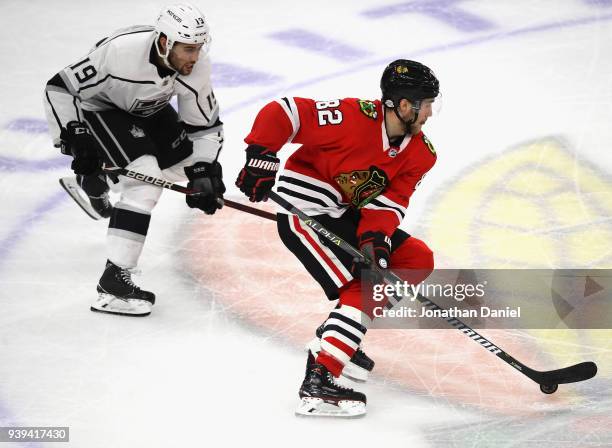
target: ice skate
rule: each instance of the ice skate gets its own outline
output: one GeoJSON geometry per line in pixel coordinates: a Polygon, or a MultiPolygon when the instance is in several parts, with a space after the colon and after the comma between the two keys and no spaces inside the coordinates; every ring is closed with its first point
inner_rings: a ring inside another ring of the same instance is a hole
{"type": "Polygon", "coordinates": [[[351,418],[363,416],[366,412],[366,398],[364,394],[342,386],[336,383],[333,376],[324,365],[314,363],[314,356],[309,352],[305,378],[299,391],[301,401],[296,411],[296,415],[305,416],[317,416],[351,418]]]}
{"type": "Polygon", "coordinates": [[[112,213],[113,207],[110,202],[108,193],[105,193],[100,196],[88,196],[89,201],[92,208],[103,218],[109,218],[112,213]]]}
{"type": "MultiPolygon", "coordinates": [[[[356,382],[366,382],[368,378],[369,373],[373,370],[375,363],[372,359],[367,356],[364,351],[359,348],[357,350],[351,358],[350,363],[346,364],[342,372],[342,375],[356,382]]],[[[306,347],[315,357],[320,350],[320,341],[323,333],[324,323],[316,329],[316,337],[311,340],[306,347]]]]}
{"type": "Polygon", "coordinates": [[[151,313],[152,306],[155,302],[155,295],[151,292],[142,290],[134,284],[131,278],[131,274],[129,270],[118,266],[107,260],[106,268],[97,286],[98,298],[91,306],[91,311],[130,316],[145,316],[151,313]]]}
{"type": "Polygon", "coordinates": [[[79,177],[83,177],[78,175],[77,177],[64,177],[59,180],[60,184],[83,211],[94,220],[99,220],[103,218],[107,218],[111,215],[113,208],[110,202],[108,193],[104,192],[98,196],[89,196],[81,187],[79,177]]]}

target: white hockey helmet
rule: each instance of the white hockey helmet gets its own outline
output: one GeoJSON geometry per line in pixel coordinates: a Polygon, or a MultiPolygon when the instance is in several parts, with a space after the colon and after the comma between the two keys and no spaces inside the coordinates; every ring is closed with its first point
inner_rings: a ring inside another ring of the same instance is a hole
{"type": "Polygon", "coordinates": [[[211,41],[209,27],[204,15],[199,9],[192,5],[185,3],[180,4],[172,4],[163,8],[157,19],[155,27],[158,40],[161,33],[167,37],[166,51],[163,55],[157,43],[156,48],[159,55],[167,66],[172,68],[167,58],[175,42],[191,44],[203,44],[204,53],[208,51],[211,41]]]}

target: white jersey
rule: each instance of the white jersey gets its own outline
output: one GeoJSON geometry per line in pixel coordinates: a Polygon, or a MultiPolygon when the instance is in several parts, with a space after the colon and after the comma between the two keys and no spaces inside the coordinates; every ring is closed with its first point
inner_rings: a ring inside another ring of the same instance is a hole
{"type": "Polygon", "coordinates": [[[45,95],[45,105],[54,145],[59,146],[61,129],[70,121],[82,121],[81,110],[98,111],[120,109],[136,116],[145,117],[151,115],[165,107],[173,96],[177,94],[179,118],[190,126],[190,131],[201,135],[210,132],[217,132],[220,128],[218,104],[213,94],[210,79],[211,64],[203,50],[190,75],[185,76],[173,71],[159,68],[153,62],[157,53],[154,46],[156,37],[155,28],[151,26],[136,26],[119,30],[96,44],[87,56],[60,71],[47,85],[45,95]]]}

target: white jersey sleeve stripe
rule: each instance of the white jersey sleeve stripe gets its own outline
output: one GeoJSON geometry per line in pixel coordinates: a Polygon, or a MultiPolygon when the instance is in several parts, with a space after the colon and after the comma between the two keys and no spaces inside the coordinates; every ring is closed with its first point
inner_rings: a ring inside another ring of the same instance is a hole
{"type": "Polygon", "coordinates": [[[95,113],[95,115],[98,120],[104,128],[111,139],[127,162],[128,163],[131,161],[114,135],[102,118],[102,117],[99,113],[95,113]]]}
{"type": "Polygon", "coordinates": [[[365,209],[376,210],[382,210],[391,212],[395,213],[398,220],[400,222],[404,219],[404,215],[397,210],[393,208],[382,206],[376,204],[372,201],[364,207],[365,209]]]}
{"type": "Polygon", "coordinates": [[[375,200],[377,200],[390,207],[397,208],[405,211],[405,207],[393,201],[387,197],[383,194],[376,197],[375,200]]]}
{"type": "Polygon", "coordinates": [[[275,101],[280,105],[287,115],[292,125],[293,132],[289,138],[288,137],[287,143],[292,143],[293,139],[299,130],[300,126],[299,112],[298,111],[297,106],[293,98],[286,98],[287,97],[275,101]]]}
{"type": "Polygon", "coordinates": [[[103,149],[115,167],[116,166],[120,166],[114,159],[111,154],[102,141],[96,133],[91,124],[85,119],[84,118],[85,123],[87,123],[90,130],[92,134],[96,139],[99,144],[103,149]]]}
{"type": "Polygon", "coordinates": [[[373,200],[363,208],[377,210],[385,210],[394,212],[400,222],[404,219],[406,210],[406,208],[384,196],[385,195],[379,195],[373,200]]]}

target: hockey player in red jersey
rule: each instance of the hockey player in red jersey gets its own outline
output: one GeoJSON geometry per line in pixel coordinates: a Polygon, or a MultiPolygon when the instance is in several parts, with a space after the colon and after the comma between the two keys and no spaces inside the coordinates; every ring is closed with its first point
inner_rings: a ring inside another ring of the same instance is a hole
{"type": "MultiPolygon", "coordinates": [[[[246,162],[235,184],[253,201],[265,201],[276,180],[279,163],[276,154],[286,142],[302,144],[288,159],[278,179],[277,193],[369,256],[380,268],[411,269],[427,273],[433,269],[433,253],[424,242],[397,228],[404,217],[412,193],[436,161],[436,151],[420,129],[432,114],[432,105],[439,92],[439,81],[429,68],[415,61],[397,60],[386,66],[381,79],[382,100],[371,101],[349,98],[326,101],[289,97],[268,103],[259,113],[247,138],[246,162]]],[[[300,391],[301,404],[297,412],[301,414],[351,416],[364,414],[366,399],[364,394],[339,386],[334,379],[346,371],[359,372],[357,365],[370,371],[374,364],[358,349],[373,317],[371,307],[362,299],[360,275],[364,268],[338,247],[317,237],[315,233],[295,216],[278,212],[278,231],[282,240],[321,286],[330,300],[340,300],[317,333],[320,339],[309,351],[306,375],[300,391]]],[[[410,279],[414,282],[422,281],[423,277],[410,279]]]]}

